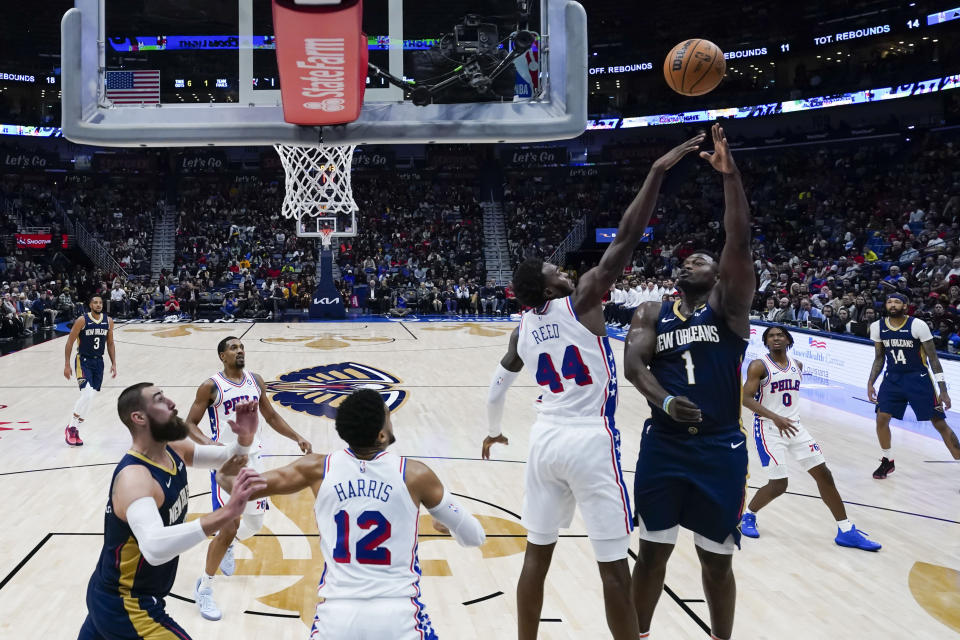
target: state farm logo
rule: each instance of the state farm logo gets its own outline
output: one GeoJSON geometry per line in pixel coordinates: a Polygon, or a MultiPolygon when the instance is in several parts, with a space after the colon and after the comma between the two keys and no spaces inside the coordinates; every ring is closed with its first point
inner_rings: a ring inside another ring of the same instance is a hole
{"type": "Polygon", "coordinates": [[[306,75],[298,76],[302,82],[300,92],[304,98],[316,99],[304,103],[304,108],[331,112],[340,111],[345,108],[345,42],[343,38],[308,38],[303,41],[306,59],[297,61],[297,67],[305,71],[306,75]]]}

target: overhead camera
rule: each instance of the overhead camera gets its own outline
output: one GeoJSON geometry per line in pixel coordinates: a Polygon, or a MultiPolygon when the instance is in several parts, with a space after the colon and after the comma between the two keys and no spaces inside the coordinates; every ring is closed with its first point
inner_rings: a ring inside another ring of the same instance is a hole
{"type": "Polygon", "coordinates": [[[525,28],[530,16],[528,0],[518,0],[517,11],[498,24],[495,17],[485,17],[475,14],[468,14],[447,33],[441,34],[432,48],[412,53],[413,81],[405,81],[370,64],[370,72],[405,90],[405,99],[410,99],[416,106],[425,106],[432,103],[446,103],[513,100],[515,88],[514,74],[505,72],[514,68],[513,62],[532,49],[539,35],[525,28]],[[509,34],[502,38],[501,33],[509,34]]]}

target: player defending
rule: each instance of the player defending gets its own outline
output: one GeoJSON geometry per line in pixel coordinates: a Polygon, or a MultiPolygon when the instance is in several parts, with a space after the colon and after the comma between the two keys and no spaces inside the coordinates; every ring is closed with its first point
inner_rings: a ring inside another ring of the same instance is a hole
{"type": "Polygon", "coordinates": [[[83,446],[79,433],[79,427],[84,421],[89,412],[94,397],[101,389],[104,370],[103,356],[105,346],[111,361],[111,377],[117,377],[115,348],[113,336],[114,321],[103,312],[103,301],[101,295],[93,295],[89,301],[89,312],[82,315],[74,321],[65,348],[64,376],[68,381],[73,374],[70,363],[74,342],[79,339],[78,351],[74,358],[74,366],[80,391],[80,395],[75,404],[71,418],[65,430],[65,441],[69,446],[83,446]]]}
{"type": "Polygon", "coordinates": [[[940,435],[954,459],[960,459],[960,440],[945,421],[945,412],[951,406],[942,366],[939,361],[930,329],[924,321],[908,315],[906,297],[897,292],[887,297],[885,304],[887,317],[870,324],[870,336],[875,344],[875,357],[868,381],[868,398],[876,404],[876,429],[882,453],[881,463],[872,476],[877,479],[884,479],[895,470],[889,424],[892,417],[902,420],[908,402],[914,411],[917,421],[930,420],[940,435]],[[874,385],[884,366],[886,358],[886,372],[877,395],[874,385]],[[927,360],[933,372],[932,381],[927,366],[927,360]],[[939,388],[939,397],[933,385],[934,380],[939,388]]]}
{"type": "Polygon", "coordinates": [[[164,600],[170,593],[176,574],[179,554],[204,541],[211,534],[240,515],[251,493],[266,486],[263,480],[251,469],[242,469],[237,478],[233,499],[222,508],[191,522],[186,522],[189,495],[186,466],[218,467],[234,456],[236,466],[240,467],[257,430],[256,402],[241,403],[229,424],[238,441],[229,447],[197,445],[185,439],[188,429],[177,413],[174,403],[151,383],[140,383],[124,389],[118,400],[118,414],[132,435],[132,445],[114,470],[104,520],[104,544],[95,570],[88,584],[86,599],[88,614],[79,633],[79,640],[137,640],[143,638],[164,638],[189,640],[189,636],[165,611],[164,600]]]}
{"type": "Polygon", "coordinates": [[[637,307],[625,347],[625,375],[648,400],[653,416],[645,422],[635,478],[635,498],[640,540],[639,554],[633,573],[632,587],[642,638],[648,637],[652,616],[663,587],[666,566],[681,527],[693,530],[714,639],[731,638],[737,594],[731,559],[740,537],[738,527],[745,498],[747,467],[746,439],[740,419],[740,368],[749,336],[748,315],[756,284],[751,255],[749,211],[739,172],[719,123],[712,127],[714,153],[699,153],[723,178],[725,202],[724,221],[726,240],[719,262],[709,253],[697,252],[684,259],[677,283],[681,299],[676,302],[646,302],[637,307]]]}
{"type": "Polygon", "coordinates": [[[628,263],[651,217],[665,172],[690,152],[696,151],[705,137],[702,133],[671,150],[654,162],[637,196],[622,217],[616,237],[601,258],[599,265],[583,274],[577,286],[557,266],[534,259],[523,262],[514,273],[513,286],[520,304],[533,308],[523,313],[491,385],[488,400],[489,434],[483,442],[482,455],[487,460],[493,443],[508,444],[500,429],[505,391],[525,364],[534,370],[537,383],[544,387],[538,406],[539,416],[532,429],[525,481],[522,522],[528,531],[525,558],[517,589],[519,640],[536,639],[542,608],[544,583],[560,530],[569,526],[578,503],[596,556],[602,580],[608,627],[615,639],[636,640],[639,631],[629,594],[630,575],[626,558],[633,526],[629,498],[620,467],[620,437],[613,420],[618,394],[614,356],[607,339],[601,301],[628,263]]]}
{"type": "Polygon", "coordinates": [[[835,541],[838,545],[872,551],[880,550],[881,545],[869,539],[848,520],[845,508],[819,446],[799,421],[799,395],[802,377],[802,363],[790,357],[787,352],[794,344],[793,336],[784,328],[776,326],[766,328],[762,336],[763,343],[768,349],[768,354],[750,363],[743,392],[743,406],[754,412],[754,435],[758,454],[762,465],[767,471],[768,482],[755,494],[741,520],[741,533],[752,538],[759,538],[755,513],[786,491],[788,485],[787,458],[791,458],[816,481],[821,498],[836,519],[838,529],[835,541]]]}
{"type": "MultiPolygon", "coordinates": [[[[450,495],[430,468],[418,461],[399,457],[386,450],[395,440],[390,413],[378,391],[359,390],[347,397],[339,407],[335,421],[337,433],[350,447],[327,455],[308,454],[286,466],[264,473],[265,487],[254,494],[253,498],[294,493],[310,487],[316,497],[314,508],[325,565],[318,588],[320,598],[310,640],[339,640],[347,638],[380,638],[394,640],[436,640],[437,636],[419,598],[420,567],[417,552],[419,509],[422,503],[435,520],[434,526],[443,533],[450,533],[462,546],[477,547],[486,541],[481,523],[450,495]]],[[[226,465],[218,476],[221,485],[232,491],[234,465],[226,465]]]]}
{"type": "MultiPolygon", "coordinates": [[[[311,444],[294,431],[275,410],[264,390],[263,380],[261,375],[246,371],[244,346],[238,338],[229,336],[219,342],[217,350],[224,369],[200,385],[186,421],[192,439],[202,444],[212,441],[230,444],[234,439],[230,431],[223,429],[239,404],[245,401],[258,400],[260,411],[267,423],[278,433],[296,442],[303,453],[311,452],[311,444]],[[209,439],[197,427],[205,412],[208,416],[211,434],[209,439]]],[[[265,511],[269,508],[266,499],[248,503],[241,519],[229,523],[221,529],[209,544],[204,572],[197,582],[195,600],[202,616],[209,620],[218,620],[223,616],[213,597],[213,581],[218,565],[225,576],[231,576],[236,568],[232,544],[235,538],[245,540],[257,533],[263,525],[265,511]]],[[[216,485],[215,473],[211,471],[211,489],[213,509],[217,509],[229,500],[229,494],[216,485]]],[[[258,430],[248,464],[253,469],[261,473],[263,469],[260,457],[261,435],[258,430]]]]}

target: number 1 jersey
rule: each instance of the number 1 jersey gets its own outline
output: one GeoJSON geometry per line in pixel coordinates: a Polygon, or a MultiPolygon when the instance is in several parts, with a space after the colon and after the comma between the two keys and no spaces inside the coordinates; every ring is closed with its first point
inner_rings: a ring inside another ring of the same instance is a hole
{"type": "Polygon", "coordinates": [[[420,595],[419,580],[421,575],[417,552],[419,507],[415,504],[405,485],[406,459],[384,451],[371,460],[361,460],[347,449],[330,453],[326,458],[323,482],[317,494],[314,508],[325,565],[318,587],[318,596],[328,599],[415,598],[420,595]]]}
{"type": "Polygon", "coordinates": [[[701,409],[702,423],[681,423],[674,420],[658,406],[651,405],[653,424],[667,429],[693,433],[720,433],[733,430],[741,430],[741,367],[748,340],[734,333],[719,314],[707,304],[700,306],[688,318],[680,314],[680,301],[663,303],[657,320],[654,353],[649,369],[661,385],[670,395],[686,397],[701,409]]]}
{"type": "Polygon", "coordinates": [[[540,415],[564,418],[596,418],[599,424],[613,420],[618,400],[616,369],[614,357],[607,337],[595,335],[579,322],[571,297],[549,300],[542,307],[524,312],[520,321],[517,350],[525,366],[534,370],[537,383],[542,387],[542,393],[536,404],[540,415]]]}

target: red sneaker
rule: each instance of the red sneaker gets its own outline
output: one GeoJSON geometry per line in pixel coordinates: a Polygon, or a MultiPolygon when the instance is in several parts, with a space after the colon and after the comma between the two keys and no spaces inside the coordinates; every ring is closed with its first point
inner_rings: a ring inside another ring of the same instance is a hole
{"type": "Polygon", "coordinates": [[[71,427],[67,426],[65,430],[65,440],[68,445],[73,446],[82,446],[83,442],[79,436],[78,429],[75,427],[71,427]]]}

